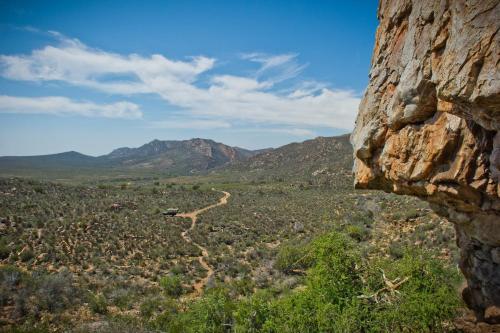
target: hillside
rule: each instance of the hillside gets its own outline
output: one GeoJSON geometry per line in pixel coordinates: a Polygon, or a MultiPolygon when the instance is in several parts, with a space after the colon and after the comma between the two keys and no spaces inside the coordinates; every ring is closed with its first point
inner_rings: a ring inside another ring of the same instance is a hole
{"type": "Polygon", "coordinates": [[[323,182],[336,178],[350,179],[352,164],[352,150],[348,135],[333,137],[320,137],[298,143],[292,143],[275,149],[249,150],[230,146],[207,139],[195,139],[179,141],[168,141],[154,140],[137,148],[121,147],[108,154],[96,157],[86,155],[73,151],[56,154],[35,156],[12,156],[0,157],[0,176],[40,176],[44,178],[59,177],[73,178],[77,176],[94,174],[115,176],[122,175],[159,175],[180,176],[204,173],[208,171],[231,178],[251,180],[291,180],[323,182]]]}
{"type": "Polygon", "coordinates": [[[21,168],[40,168],[45,169],[67,167],[65,168],[78,167],[96,167],[99,163],[98,159],[92,156],[85,155],[74,151],[60,153],[34,156],[10,156],[0,157],[0,170],[13,170],[21,168]]]}
{"type": "Polygon", "coordinates": [[[255,154],[251,151],[236,147],[232,147],[210,140],[197,138],[195,139],[180,141],[165,141],[155,140],[137,148],[120,148],[113,151],[109,154],[97,158],[105,161],[110,165],[136,169],[146,169],[167,170],[181,174],[207,170],[233,162],[244,160],[255,154]]]}
{"type": "Polygon", "coordinates": [[[349,134],[333,137],[319,137],[299,143],[293,143],[271,150],[258,154],[246,160],[238,162],[228,167],[231,171],[241,172],[244,177],[260,179],[315,180],[323,180],[330,179],[335,176],[350,177],[352,165],[352,147],[349,142],[349,134]]]}
{"type": "Polygon", "coordinates": [[[139,172],[144,171],[161,173],[173,175],[185,175],[205,171],[231,163],[244,160],[258,153],[237,147],[232,147],[210,140],[197,138],[192,140],[174,141],[166,141],[154,140],[137,148],[119,148],[106,155],[95,157],[82,154],[74,151],[55,154],[35,156],[12,156],[0,157],[0,175],[28,175],[40,173],[46,174],[51,172],[65,175],[74,172],[92,173],[97,171],[101,173],[112,172],[139,172]]]}

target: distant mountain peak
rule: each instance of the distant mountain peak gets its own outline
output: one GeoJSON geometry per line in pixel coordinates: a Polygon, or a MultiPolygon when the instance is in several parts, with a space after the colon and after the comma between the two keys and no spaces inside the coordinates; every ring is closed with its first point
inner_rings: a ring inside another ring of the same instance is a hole
{"type": "Polygon", "coordinates": [[[194,138],[186,140],[163,140],[155,139],[139,147],[135,148],[124,147],[113,150],[110,154],[101,156],[100,159],[109,161],[114,165],[118,167],[135,168],[142,168],[160,170],[175,169],[177,173],[184,174],[194,171],[203,171],[222,166],[226,164],[244,160],[258,153],[236,147],[231,147],[221,143],[216,142],[210,139],[198,138],[194,138]]]}
{"type": "Polygon", "coordinates": [[[336,137],[320,137],[300,143],[292,143],[276,149],[266,149],[253,151],[226,145],[210,139],[196,138],[185,140],[163,140],[155,139],[136,148],[125,147],[117,148],[108,154],[97,157],[88,156],[75,151],[71,151],[49,155],[18,157],[0,157],[0,173],[14,174],[20,168],[26,170],[76,170],[84,168],[91,171],[114,170],[124,171],[131,170],[150,170],[156,172],[161,172],[171,175],[186,175],[230,166],[242,170],[261,170],[275,174],[286,174],[291,176],[306,173],[310,174],[319,168],[329,167],[339,170],[349,170],[352,159],[352,149],[349,143],[348,135],[336,137]]]}

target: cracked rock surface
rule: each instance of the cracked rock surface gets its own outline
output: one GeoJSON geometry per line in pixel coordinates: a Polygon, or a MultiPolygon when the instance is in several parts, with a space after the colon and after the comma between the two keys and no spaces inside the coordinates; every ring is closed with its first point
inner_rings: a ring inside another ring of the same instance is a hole
{"type": "Polygon", "coordinates": [[[380,0],[378,12],[379,21],[369,77],[370,81],[360,106],[355,129],[351,137],[355,156],[355,186],[418,196],[430,202],[435,210],[455,224],[457,232],[457,241],[461,249],[461,269],[468,281],[468,286],[462,294],[467,305],[475,311],[478,318],[491,323],[500,323],[500,70],[500,0],[380,0]]]}

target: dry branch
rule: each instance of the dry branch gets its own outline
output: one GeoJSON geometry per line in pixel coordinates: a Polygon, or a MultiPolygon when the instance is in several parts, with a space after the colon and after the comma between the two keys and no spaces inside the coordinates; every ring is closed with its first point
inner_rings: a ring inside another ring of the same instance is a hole
{"type": "Polygon", "coordinates": [[[405,277],[404,279],[400,279],[399,277],[391,281],[391,280],[386,277],[385,273],[381,268],[382,275],[385,285],[386,286],[378,290],[374,293],[370,295],[361,295],[357,296],[357,298],[362,299],[374,299],[377,304],[379,301],[379,294],[383,292],[390,292],[391,295],[395,295],[397,293],[399,294],[398,288],[404,283],[409,280],[409,277],[405,277]]]}

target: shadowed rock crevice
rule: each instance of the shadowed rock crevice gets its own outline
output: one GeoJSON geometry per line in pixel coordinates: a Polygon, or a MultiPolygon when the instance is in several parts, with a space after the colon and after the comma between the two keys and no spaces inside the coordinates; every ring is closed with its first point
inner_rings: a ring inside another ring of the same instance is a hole
{"type": "Polygon", "coordinates": [[[460,267],[468,281],[468,287],[463,291],[464,300],[476,313],[478,318],[491,323],[500,322],[500,99],[500,2],[496,0],[473,1],[405,0],[381,0],[378,13],[380,24],[377,30],[369,84],[361,104],[351,140],[354,147],[355,163],[355,187],[379,189],[400,194],[415,195],[429,201],[437,212],[456,224],[458,243],[461,249],[460,267]]]}

